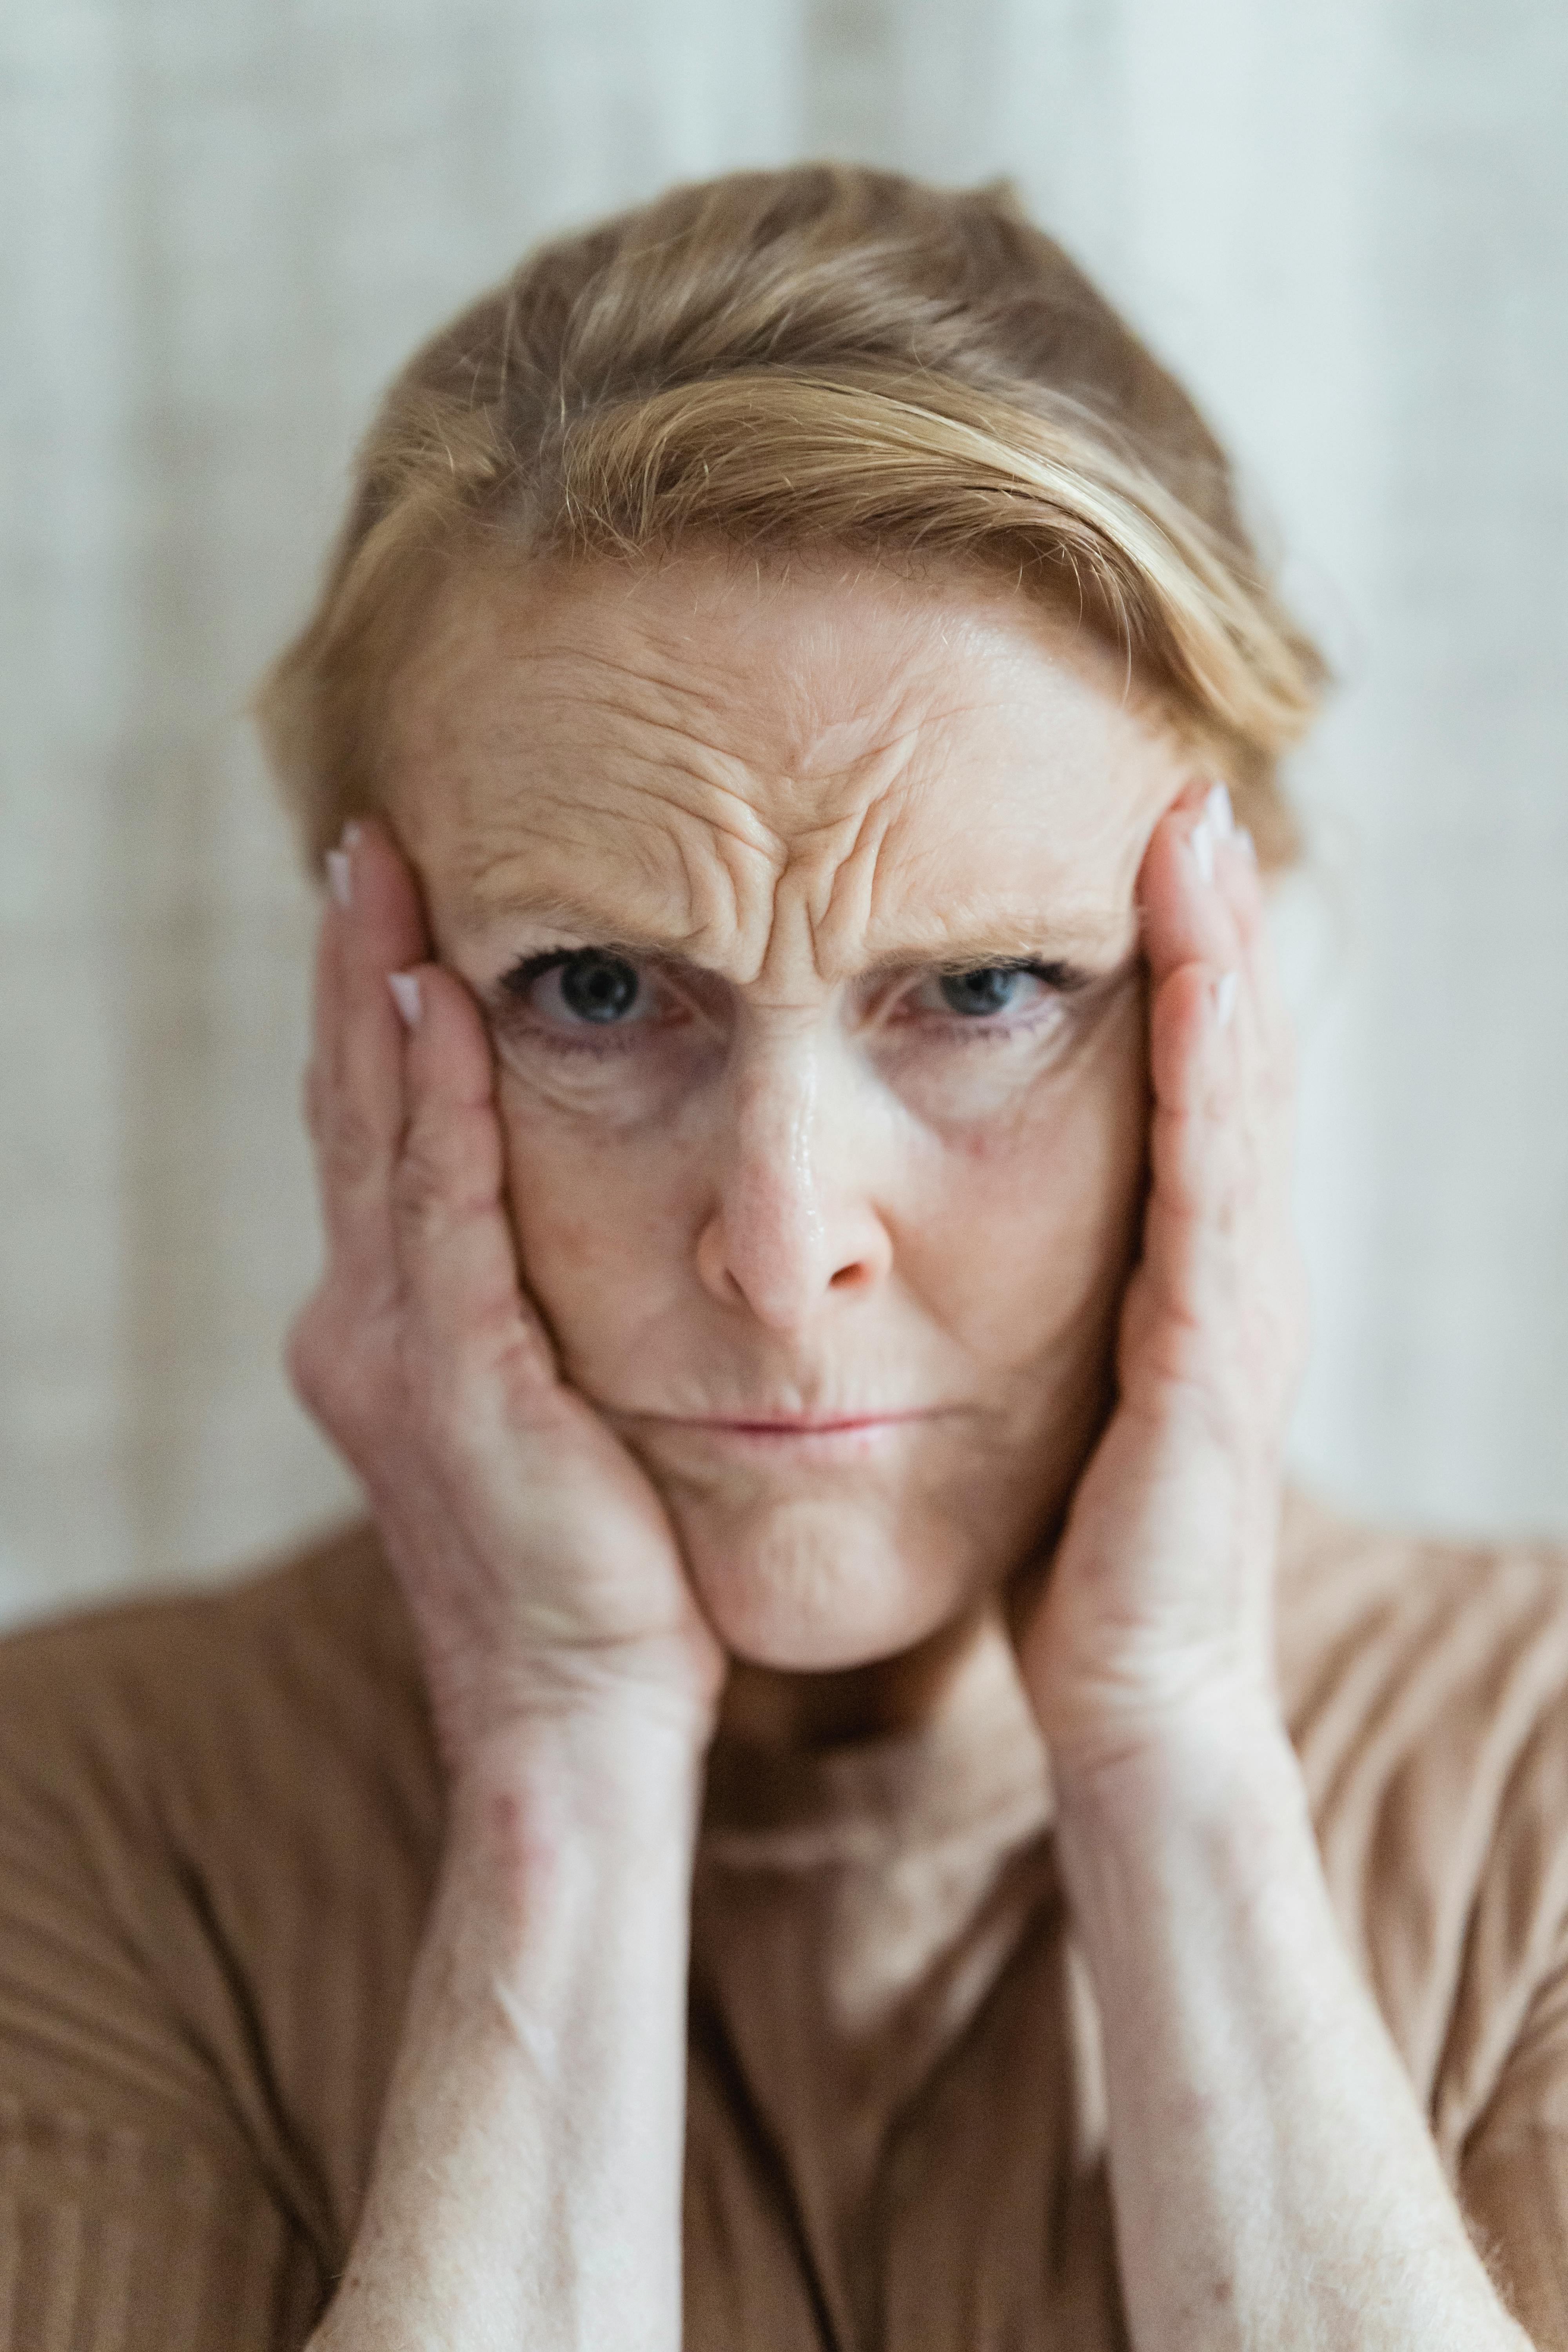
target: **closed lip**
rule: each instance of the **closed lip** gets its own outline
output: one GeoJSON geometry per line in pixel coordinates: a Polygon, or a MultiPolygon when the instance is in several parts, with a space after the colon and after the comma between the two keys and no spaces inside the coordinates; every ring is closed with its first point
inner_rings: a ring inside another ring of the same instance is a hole
{"type": "Polygon", "coordinates": [[[694,1447],[698,1455],[732,1456],[757,1465],[764,1463],[807,1465],[858,1464],[900,1454],[944,1410],[939,1407],[786,1414],[752,1413],[729,1415],[629,1414],[621,1426],[639,1431],[643,1444],[669,1450],[677,1459],[694,1447]]]}
{"type": "Polygon", "coordinates": [[[797,1436],[841,1433],[923,1420],[933,1417],[942,1408],[930,1407],[911,1409],[875,1409],[825,1414],[671,1415],[638,1416],[672,1427],[730,1432],[760,1436],[797,1436]]]}

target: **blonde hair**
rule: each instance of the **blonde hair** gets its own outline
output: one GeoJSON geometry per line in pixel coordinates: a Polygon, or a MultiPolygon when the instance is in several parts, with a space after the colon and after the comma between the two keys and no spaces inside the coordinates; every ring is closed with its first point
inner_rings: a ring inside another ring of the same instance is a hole
{"type": "Polygon", "coordinates": [[[315,856],[380,795],[381,721],[391,680],[441,579],[488,547],[528,556],[641,558],[701,535],[763,551],[839,544],[902,561],[932,555],[1005,567],[1023,588],[1112,643],[1173,723],[1226,775],[1267,864],[1288,861],[1296,838],[1275,765],[1311,717],[1326,675],[1318,654],[1279,602],[1238,517],[1228,463],[1194,406],[1055,243],[1027,222],[1005,187],[952,194],[862,168],[818,166],[736,175],[672,191],[647,206],[541,248],[416,355],[391,387],[358,457],[354,495],[312,616],[265,679],[257,705],[263,735],[315,856]]]}

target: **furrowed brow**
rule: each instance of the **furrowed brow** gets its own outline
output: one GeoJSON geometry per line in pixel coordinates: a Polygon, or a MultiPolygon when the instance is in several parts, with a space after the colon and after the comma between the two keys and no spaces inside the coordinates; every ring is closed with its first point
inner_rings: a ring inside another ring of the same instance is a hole
{"type": "MultiPolygon", "coordinates": [[[[1137,960],[1138,927],[1134,910],[1119,907],[1078,909],[1052,917],[1009,916],[963,930],[938,916],[901,927],[897,944],[879,950],[854,976],[878,977],[921,968],[947,971],[1026,964],[1058,965],[1085,979],[1107,976],[1137,960]]],[[[567,942],[698,969],[689,933],[644,928],[584,899],[554,893],[538,896],[509,892],[476,893],[470,903],[477,918],[489,923],[503,918],[526,924],[541,947],[567,942]]]]}
{"type": "Polygon", "coordinates": [[[1136,944],[1137,925],[1130,910],[1118,910],[1068,918],[1013,919],[963,931],[940,922],[908,932],[896,949],[878,955],[873,970],[886,972],[921,964],[957,971],[1025,963],[1059,964],[1098,971],[1126,959],[1136,944]]]}
{"type": "Polygon", "coordinates": [[[536,898],[508,893],[492,898],[477,896],[470,901],[473,917],[486,925],[506,919],[526,923],[531,929],[555,934],[576,944],[602,948],[619,948],[640,956],[668,959],[680,956],[689,943],[685,936],[669,931],[662,934],[611,918],[587,902],[557,896],[536,898]]]}

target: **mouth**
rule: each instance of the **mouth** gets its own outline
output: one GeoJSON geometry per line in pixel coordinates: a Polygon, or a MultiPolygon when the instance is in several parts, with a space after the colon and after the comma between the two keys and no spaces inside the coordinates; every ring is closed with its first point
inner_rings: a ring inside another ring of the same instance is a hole
{"type": "Polygon", "coordinates": [[[684,1421],[679,1425],[725,1430],[761,1435],[796,1436],[897,1424],[931,1417],[929,1412],[914,1411],[869,1412],[828,1416],[797,1415],[773,1415],[752,1417],[718,1417],[684,1421]]]}
{"type": "Polygon", "coordinates": [[[645,1431],[719,1449],[775,1458],[786,1454],[819,1459],[863,1459],[896,1446],[910,1433],[942,1417],[942,1408],[871,1410],[827,1414],[775,1413],[727,1416],[637,1416],[645,1431]]]}

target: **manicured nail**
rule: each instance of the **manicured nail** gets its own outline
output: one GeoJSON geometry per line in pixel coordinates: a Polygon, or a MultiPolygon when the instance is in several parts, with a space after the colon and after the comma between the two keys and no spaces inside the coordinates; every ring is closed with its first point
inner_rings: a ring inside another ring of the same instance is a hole
{"type": "Polygon", "coordinates": [[[1251,866],[1256,868],[1258,862],[1256,845],[1250,831],[1243,826],[1237,830],[1235,837],[1237,845],[1251,866]]]}
{"type": "Polygon", "coordinates": [[[1235,969],[1223,973],[1215,984],[1214,992],[1215,1013],[1217,1028],[1222,1032],[1228,1027],[1235,1014],[1238,990],[1238,975],[1235,969]]]}
{"type": "Polygon", "coordinates": [[[1232,800],[1224,780],[1217,780],[1213,784],[1204,804],[1204,817],[1211,822],[1215,837],[1229,837],[1237,831],[1232,800]]]}
{"type": "Polygon", "coordinates": [[[353,898],[352,865],[350,856],[346,850],[340,848],[326,852],[325,866],[331,896],[340,908],[347,910],[352,907],[353,898]]]}
{"type": "Polygon", "coordinates": [[[388,985],[398,1012],[406,1027],[412,1030],[418,1024],[422,1012],[420,987],[417,978],[413,972],[395,971],[388,974],[388,985]]]}

